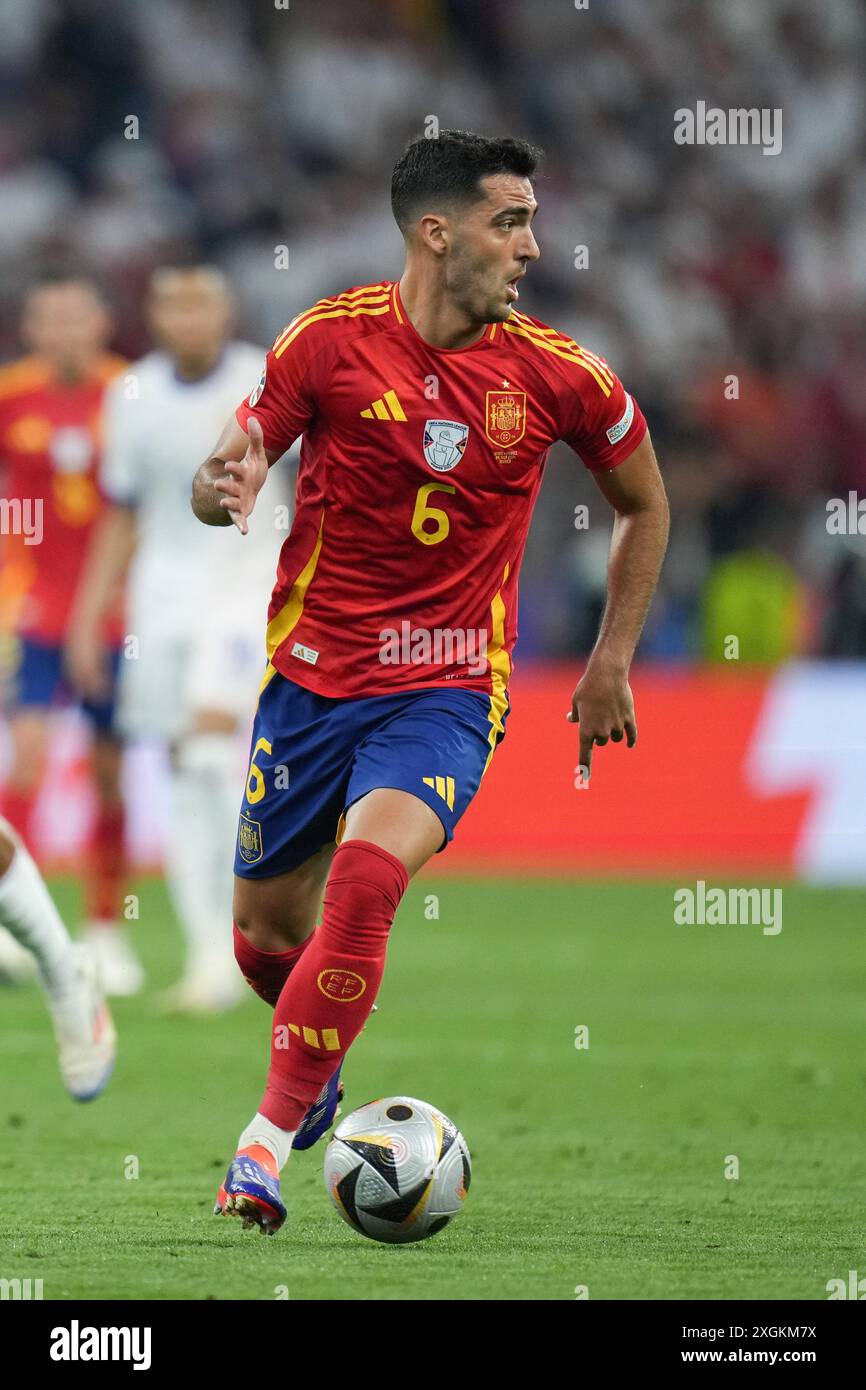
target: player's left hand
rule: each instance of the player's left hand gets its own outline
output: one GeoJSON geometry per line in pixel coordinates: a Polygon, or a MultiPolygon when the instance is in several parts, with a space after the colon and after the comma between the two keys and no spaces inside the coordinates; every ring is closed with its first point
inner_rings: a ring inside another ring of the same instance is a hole
{"type": "Polygon", "coordinates": [[[224,494],[220,501],[220,507],[228,512],[232,522],[245,536],[248,532],[248,518],[253,510],[256,498],[268,475],[268,461],[264,446],[262,427],[257,419],[251,415],[247,423],[249,445],[242,459],[225,461],[225,476],[215,479],[213,489],[224,494]]]}
{"type": "Polygon", "coordinates": [[[579,760],[585,781],[589,780],[594,745],[603,746],[609,741],[620,742],[625,738],[629,747],[633,747],[637,738],[637,730],[633,698],[626,673],[622,668],[599,658],[590,662],[572,697],[572,707],[567,720],[580,725],[579,760]]]}

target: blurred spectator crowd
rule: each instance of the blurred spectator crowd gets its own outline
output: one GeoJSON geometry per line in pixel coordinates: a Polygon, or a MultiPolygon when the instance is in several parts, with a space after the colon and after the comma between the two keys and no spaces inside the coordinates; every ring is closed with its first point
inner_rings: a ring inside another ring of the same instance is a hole
{"type": "MultiPolygon", "coordinates": [[[[672,547],[641,650],[647,657],[723,660],[725,637],[738,634],[742,661],[773,662],[798,653],[866,656],[866,534],[832,535],[827,526],[827,498],[866,495],[866,7],[854,0],[590,0],[583,10],[565,0],[184,0],[0,0],[0,356],[16,354],[19,295],[30,274],[61,257],[74,257],[96,273],[115,308],[117,350],[135,356],[149,346],[140,305],[154,266],[198,256],[222,265],[236,290],[241,335],[266,345],[292,316],[322,294],[400,274],[402,247],[387,201],[391,166],[406,140],[429,123],[528,136],[546,151],[536,225],[543,256],[522,287],[521,306],[608,357],[646,412],[672,500],[672,547]],[[783,150],[771,157],[755,146],[683,146],[674,142],[675,111],[697,104],[782,110],[783,150]]],[[[522,590],[520,659],[583,653],[597,628],[610,523],[608,510],[573,457],[560,445],[553,453],[527,553],[522,590]],[[589,528],[575,528],[575,507],[589,504],[589,528]]]]}

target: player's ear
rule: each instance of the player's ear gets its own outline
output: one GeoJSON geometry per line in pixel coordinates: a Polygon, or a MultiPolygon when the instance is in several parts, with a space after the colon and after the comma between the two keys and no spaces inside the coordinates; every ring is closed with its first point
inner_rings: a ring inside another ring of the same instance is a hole
{"type": "Polygon", "coordinates": [[[450,245],[450,230],[447,218],[440,214],[426,214],[418,220],[416,227],[416,234],[419,241],[428,249],[438,256],[444,255],[450,245]]]}

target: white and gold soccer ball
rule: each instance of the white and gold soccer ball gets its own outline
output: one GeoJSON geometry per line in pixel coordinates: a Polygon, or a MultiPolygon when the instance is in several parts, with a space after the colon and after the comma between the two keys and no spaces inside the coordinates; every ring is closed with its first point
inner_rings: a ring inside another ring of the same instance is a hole
{"type": "Polygon", "coordinates": [[[395,1096],[368,1102],[345,1118],[334,1132],[325,1154],[324,1175],[327,1191],[343,1219],[362,1235],[386,1243],[406,1243],[421,1240],[442,1230],[461,1209],[469,1189],[471,1174],[471,1156],[462,1134],[444,1114],[428,1103],[407,1096],[395,1096]]]}

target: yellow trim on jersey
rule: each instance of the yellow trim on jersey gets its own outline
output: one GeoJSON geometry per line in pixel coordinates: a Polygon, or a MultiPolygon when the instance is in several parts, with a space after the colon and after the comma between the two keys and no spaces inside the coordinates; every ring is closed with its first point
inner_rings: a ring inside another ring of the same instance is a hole
{"type": "MultiPolygon", "coordinates": [[[[11,362],[0,364],[0,399],[35,390],[50,388],[56,384],[56,379],[50,367],[33,353],[11,362]]],[[[96,361],[87,379],[81,382],[82,386],[106,384],[130,364],[125,358],[111,353],[101,353],[96,361]]]]}
{"type": "MultiPolygon", "coordinates": [[[[308,318],[304,322],[299,324],[274,352],[275,357],[279,358],[283,353],[301,333],[313,323],[323,320],[344,317],[354,318],[360,315],[368,315],[373,316],[388,313],[391,309],[387,301],[379,307],[369,307],[341,308],[320,312],[308,318]]],[[[363,301],[369,305],[378,304],[382,301],[378,297],[363,301]]]]}
{"type": "Polygon", "coordinates": [[[584,368],[594,378],[606,397],[611,395],[611,389],[590,361],[543,339],[534,332],[530,332],[523,326],[506,322],[502,325],[506,332],[517,334],[526,338],[536,346],[584,368]]]}
{"type": "Polygon", "coordinates": [[[604,359],[557,330],[535,324],[525,315],[517,311],[513,311],[512,317],[530,332],[558,340],[559,344],[592,362],[611,385],[614,385],[614,376],[604,359]]]}
{"type": "Polygon", "coordinates": [[[51,375],[46,365],[33,354],[0,366],[0,398],[35,389],[41,389],[50,382],[51,375]]]}
{"type": "Polygon", "coordinates": [[[383,283],[359,287],[351,291],[346,291],[334,296],[324,297],[317,301],[313,305],[297,314],[277,337],[273,345],[274,351],[290,331],[297,326],[310,315],[322,309],[346,305],[350,306],[363,296],[371,293],[383,291],[383,283]]]}
{"type": "Polygon", "coordinates": [[[273,348],[275,356],[279,357],[289,344],[310,324],[324,318],[331,318],[345,315],[353,317],[358,313],[377,313],[388,312],[390,292],[380,286],[371,286],[346,294],[319,301],[309,309],[296,316],[274,343],[273,348]],[[381,304],[381,309],[364,309],[359,306],[381,304]]]}
{"type": "Polygon", "coordinates": [[[269,660],[266,666],[264,675],[260,685],[258,694],[261,695],[273,677],[276,673],[276,669],[270,660],[269,660]]]}
{"type": "Polygon", "coordinates": [[[399,324],[404,324],[404,319],[400,309],[398,293],[397,290],[398,282],[394,282],[392,289],[392,305],[399,324]]]}
{"type": "MultiPolygon", "coordinates": [[[[488,717],[490,728],[488,739],[490,750],[484,768],[486,774],[496,748],[497,736],[505,731],[503,718],[508,702],[506,687],[511,671],[510,657],[504,649],[505,638],[504,634],[506,611],[500,588],[491,602],[491,642],[488,650],[492,687],[488,717]]],[[[510,563],[505,566],[502,582],[503,587],[508,578],[510,569],[510,563]]]]}
{"type": "MultiPolygon", "coordinates": [[[[268,623],[266,635],[268,660],[270,665],[277,650],[288,637],[302,616],[306,594],[316,569],[322,545],[324,520],[323,510],[315,546],[305,566],[293,584],[286,602],[276,615],[268,623]]],[[[266,680],[270,680],[270,675],[266,675],[266,680]]]]}

